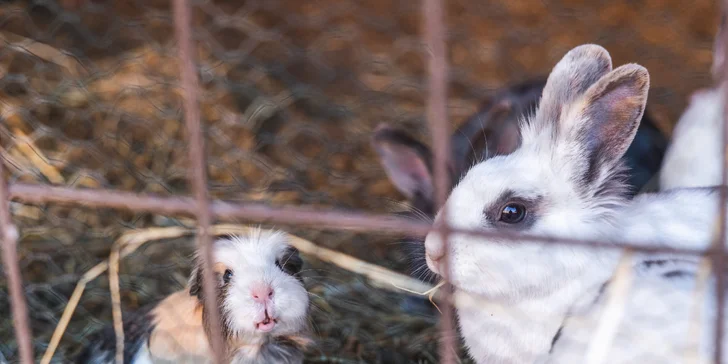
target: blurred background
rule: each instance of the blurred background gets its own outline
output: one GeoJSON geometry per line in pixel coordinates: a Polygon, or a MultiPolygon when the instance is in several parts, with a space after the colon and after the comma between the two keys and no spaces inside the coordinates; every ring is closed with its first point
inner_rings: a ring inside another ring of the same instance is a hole
{"type": "MultiPolygon", "coordinates": [[[[399,126],[430,144],[425,118],[427,48],[421,38],[422,2],[406,0],[300,0],[194,1],[193,32],[200,77],[202,118],[206,133],[209,185],[212,197],[236,202],[255,201],[277,206],[302,205],[384,213],[400,210],[403,197],[391,186],[368,142],[372,131],[380,121],[399,126]]],[[[11,181],[172,195],[190,195],[178,63],[170,1],[36,0],[0,2],[0,150],[11,181]]],[[[713,41],[718,22],[718,1],[605,1],[541,0],[476,1],[448,0],[447,5],[447,40],[450,66],[449,123],[453,129],[471,115],[499,87],[545,75],[569,48],[585,43],[599,43],[611,53],[615,66],[633,61],[649,68],[652,86],[647,107],[668,134],[694,91],[709,85],[713,41]]],[[[21,268],[30,311],[35,351],[40,358],[80,275],[107,257],[113,240],[129,229],[180,224],[175,216],[56,205],[11,204],[20,233],[21,268]]],[[[308,362],[335,363],[437,363],[437,315],[403,309],[403,296],[373,289],[360,277],[309,258],[307,282],[314,296],[314,322],[321,345],[309,354],[308,362]]],[[[194,242],[192,238],[148,244],[123,261],[121,268],[122,306],[126,313],[184,287],[194,242]]],[[[314,242],[402,272],[407,265],[396,236],[328,231],[277,225],[314,242]]],[[[112,321],[107,278],[103,275],[89,284],[53,362],[68,363],[91,332],[112,321]]],[[[4,275],[0,278],[0,362],[18,361],[4,275]]]]}

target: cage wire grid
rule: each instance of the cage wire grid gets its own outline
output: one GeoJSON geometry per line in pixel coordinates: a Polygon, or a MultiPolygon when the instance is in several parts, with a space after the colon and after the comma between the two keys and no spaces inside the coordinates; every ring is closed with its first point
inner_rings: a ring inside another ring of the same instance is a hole
{"type": "MultiPolygon", "coordinates": [[[[178,42],[179,73],[182,79],[181,100],[186,128],[184,134],[187,140],[180,140],[181,147],[187,145],[189,172],[187,176],[193,197],[179,197],[108,190],[100,188],[88,189],[33,184],[21,181],[10,181],[4,164],[0,164],[0,201],[0,229],[2,233],[3,264],[8,282],[14,329],[21,363],[33,363],[34,355],[26,298],[23,287],[17,250],[19,234],[12,221],[11,200],[31,204],[57,203],[82,205],[89,208],[105,208],[194,216],[197,224],[197,245],[203,253],[204,268],[209,273],[210,248],[212,221],[234,219],[272,224],[288,224],[309,227],[367,232],[373,231],[422,235],[434,231],[442,235],[447,243],[447,236],[453,233],[555,244],[584,245],[641,251],[663,251],[710,256],[716,272],[724,272],[726,219],[727,181],[724,172],[721,198],[718,241],[707,251],[695,249],[662,249],[626,242],[616,245],[611,242],[558,239],[521,234],[458,230],[446,225],[432,227],[425,223],[383,215],[307,207],[275,207],[268,204],[227,202],[210,196],[208,176],[208,166],[205,160],[205,140],[201,123],[200,99],[207,97],[200,90],[198,75],[205,77],[205,72],[198,73],[194,54],[195,44],[201,41],[193,36],[196,19],[190,14],[190,1],[174,0],[173,9],[174,32],[178,42]]],[[[423,0],[420,10],[424,21],[423,41],[429,51],[427,59],[427,119],[432,135],[437,205],[442,205],[448,194],[447,170],[449,143],[449,128],[447,107],[449,76],[446,42],[445,11],[442,0],[423,0]]],[[[454,298],[452,289],[447,283],[440,291],[439,301],[442,307],[440,360],[444,363],[454,363],[457,359],[457,345],[451,306],[454,298]]],[[[723,322],[725,297],[723,289],[717,289],[717,322],[722,324],[715,325],[715,361],[719,362],[722,355],[723,322]]],[[[275,101],[251,111],[252,115],[272,112],[268,110],[290,102],[291,94],[282,93],[275,101]]],[[[219,335],[212,340],[218,362],[221,358],[219,330],[212,330],[219,335]]],[[[204,290],[213,290],[212,274],[205,274],[204,290]]],[[[728,156],[728,128],[723,128],[723,149],[728,156]]],[[[42,177],[52,182],[57,177],[50,168],[42,177]]],[[[243,52],[226,56],[245,56],[246,47],[253,47],[255,41],[241,46],[243,52]]],[[[716,274],[718,287],[725,287],[724,274],[716,274]]],[[[215,12],[219,22],[229,21],[231,16],[215,12]]],[[[150,18],[168,18],[163,12],[151,12],[150,18]]],[[[2,151],[4,159],[12,164],[14,155],[2,151]]],[[[29,138],[38,141],[43,137],[42,127],[40,134],[35,133],[29,138]]],[[[135,80],[133,86],[143,88],[145,81],[135,80]]],[[[262,36],[275,39],[274,31],[262,36]]],[[[55,53],[54,57],[69,57],[55,53]]],[[[211,300],[214,295],[206,294],[211,300]]],[[[87,5],[93,10],[95,5],[87,5]]]]}

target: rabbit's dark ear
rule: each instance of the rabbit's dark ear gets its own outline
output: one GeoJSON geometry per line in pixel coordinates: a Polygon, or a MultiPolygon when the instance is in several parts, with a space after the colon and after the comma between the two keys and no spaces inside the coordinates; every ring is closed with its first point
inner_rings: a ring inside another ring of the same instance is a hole
{"type": "Polygon", "coordinates": [[[493,133],[493,137],[485,143],[489,156],[498,155],[506,155],[511,153],[517,149],[520,144],[520,134],[516,111],[512,106],[510,102],[503,101],[494,116],[494,124],[498,126],[493,133]]]}
{"type": "Polygon", "coordinates": [[[514,110],[511,100],[503,99],[487,105],[480,111],[468,119],[455,131],[451,140],[451,147],[453,151],[453,158],[452,162],[455,168],[455,173],[460,174],[473,165],[487,157],[509,154],[518,147],[520,139],[517,123],[512,119],[514,110]]]}
{"type": "Polygon", "coordinates": [[[643,67],[636,64],[628,64],[615,69],[592,86],[579,101],[572,105],[569,120],[565,125],[570,128],[562,130],[570,140],[575,140],[579,146],[579,154],[588,160],[585,180],[589,182],[599,177],[604,169],[612,167],[620,160],[632,142],[637,131],[646,106],[649,87],[649,72],[643,67]]]}
{"type": "Polygon", "coordinates": [[[612,62],[608,52],[602,47],[591,43],[573,48],[556,64],[549,76],[545,86],[537,115],[537,120],[542,123],[558,123],[564,119],[562,114],[568,111],[569,105],[580,97],[591,86],[602,77],[612,70],[612,62]]]}
{"type": "Polygon", "coordinates": [[[389,179],[400,192],[410,200],[424,199],[431,202],[433,198],[433,178],[430,170],[431,152],[427,147],[404,132],[381,123],[374,132],[371,142],[389,179]]]}
{"type": "Polygon", "coordinates": [[[724,76],[725,72],[725,62],[726,36],[728,32],[727,16],[724,12],[721,16],[721,18],[716,36],[714,40],[713,49],[713,61],[711,69],[712,76],[715,81],[721,80],[724,76]]]}
{"type": "Polygon", "coordinates": [[[495,155],[508,155],[515,151],[521,144],[520,121],[534,112],[542,95],[546,80],[539,78],[508,86],[497,92],[489,102],[477,113],[460,126],[453,135],[452,143],[455,169],[455,174],[461,174],[474,164],[495,155]]]}

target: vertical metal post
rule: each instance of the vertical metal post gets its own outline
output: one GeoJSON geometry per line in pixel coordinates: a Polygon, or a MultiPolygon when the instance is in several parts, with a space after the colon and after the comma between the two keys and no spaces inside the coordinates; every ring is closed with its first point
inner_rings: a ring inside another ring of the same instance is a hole
{"type": "MultiPolygon", "coordinates": [[[[447,89],[448,69],[445,38],[444,13],[443,5],[441,0],[424,0],[425,40],[429,50],[428,69],[428,88],[427,117],[433,139],[435,200],[436,208],[444,206],[450,187],[449,163],[450,153],[450,135],[447,120],[447,89]]],[[[444,300],[442,304],[441,332],[440,359],[442,363],[454,363],[457,357],[456,342],[456,331],[454,327],[453,307],[451,301],[453,289],[448,280],[449,273],[448,242],[449,228],[447,223],[446,210],[440,211],[442,224],[438,227],[438,231],[444,243],[445,251],[442,273],[447,283],[443,286],[444,300]]]]}
{"type": "Polygon", "coordinates": [[[10,292],[12,313],[19,355],[21,364],[29,364],[33,363],[33,359],[32,338],[29,323],[27,306],[22,286],[22,280],[18,262],[17,248],[18,232],[14,225],[12,224],[9,203],[8,187],[4,179],[4,164],[0,160],[0,239],[2,239],[2,252],[3,262],[10,292]]]}
{"type": "Polygon", "coordinates": [[[184,92],[184,101],[185,121],[189,146],[190,180],[193,191],[197,209],[198,231],[198,247],[202,264],[204,307],[212,327],[210,341],[216,363],[224,363],[224,344],[216,298],[216,284],[212,267],[213,256],[209,231],[211,220],[210,202],[208,196],[204,142],[201,128],[200,115],[198,103],[198,80],[196,68],[193,59],[193,44],[191,36],[191,8],[187,0],[174,0],[174,15],[181,66],[181,75],[184,92]]]}
{"type": "MultiPolygon", "coordinates": [[[[726,224],[728,196],[728,179],[726,175],[728,169],[728,96],[723,104],[724,110],[724,114],[722,126],[722,146],[721,150],[722,166],[722,181],[720,190],[719,221],[719,230],[718,245],[713,257],[714,269],[716,276],[716,293],[717,315],[715,330],[715,346],[714,359],[715,363],[722,363],[723,349],[725,306],[725,264],[726,224]]],[[[724,53],[723,57],[728,57],[728,31],[718,32],[722,38],[717,41],[724,43],[722,49],[724,53]]],[[[728,67],[724,67],[717,86],[723,88],[728,80],[728,67]]],[[[728,1],[721,1],[721,11],[724,15],[728,10],[728,1]]]]}

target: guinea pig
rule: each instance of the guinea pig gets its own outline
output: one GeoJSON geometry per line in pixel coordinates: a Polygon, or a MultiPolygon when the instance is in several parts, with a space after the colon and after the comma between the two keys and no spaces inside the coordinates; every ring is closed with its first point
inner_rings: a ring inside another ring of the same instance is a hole
{"type": "MultiPolygon", "coordinates": [[[[506,87],[498,91],[480,109],[452,133],[449,170],[451,184],[449,192],[473,165],[495,156],[512,154],[521,144],[519,124],[535,112],[546,84],[546,79],[535,79],[506,87]]],[[[406,198],[411,208],[405,215],[433,220],[434,215],[434,178],[432,172],[432,154],[429,148],[404,131],[381,123],[371,136],[371,143],[390,181],[406,198]]],[[[657,191],[657,178],[668,143],[667,138],[645,111],[633,142],[629,146],[624,158],[627,168],[628,196],[632,197],[639,191],[657,191]]],[[[437,278],[426,268],[423,241],[421,237],[408,237],[403,243],[411,263],[411,275],[431,283],[437,278]]]]}
{"type": "MultiPolygon", "coordinates": [[[[242,364],[267,363],[303,363],[304,351],[313,341],[310,337],[308,317],[309,305],[308,293],[299,274],[303,263],[297,250],[291,246],[285,233],[258,229],[246,235],[219,239],[213,243],[213,269],[217,286],[217,306],[219,310],[226,362],[242,364]]],[[[197,258],[187,287],[128,317],[124,323],[125,340],[124,363],[211,363],[213,356],[209,338],[213,329],[203,305],[202,268],[197,258]]],[[[95,336],[77,358],[77,363],[114,363],[115,335],[112,327],[107,327],[95,336]]]]}

